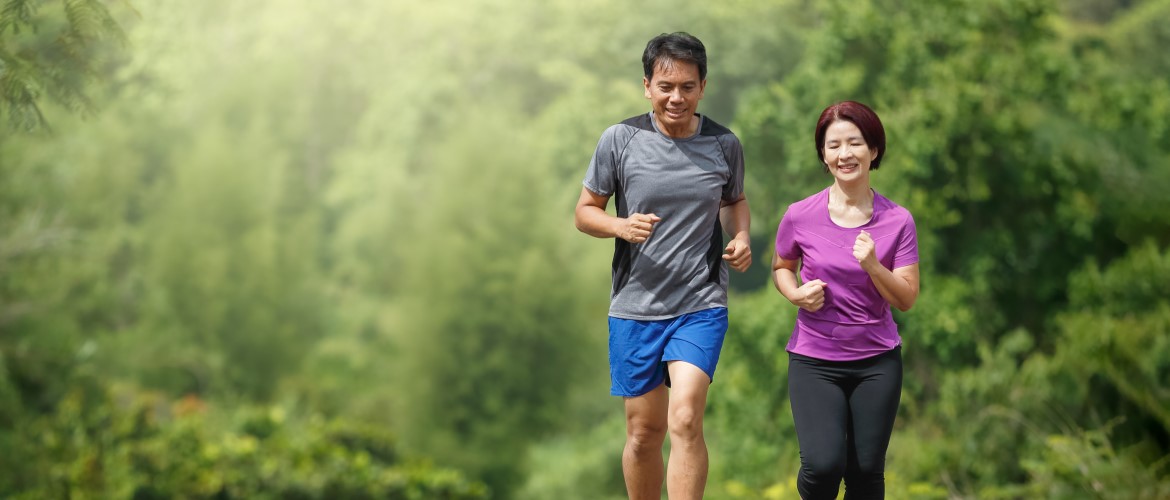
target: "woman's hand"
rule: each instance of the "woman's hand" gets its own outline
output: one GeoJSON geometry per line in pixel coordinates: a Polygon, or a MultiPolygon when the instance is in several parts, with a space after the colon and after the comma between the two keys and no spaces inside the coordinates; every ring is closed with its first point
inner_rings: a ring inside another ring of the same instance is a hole
{"type": "Polygon", "coordinates": [[[795,298],[790,300],[795,305],[807,311],[814,312],[823,307],[825,299],[824,289],[827,287],[826,283],[818,279],[803,284],[794,293],[795,298]]]}
{"type": "Polygon", "coordinates": [[[857,237],[853,249],[853,255],[857,260],[863,269],[868,272],[872,269],[874,265],[880,265],[875,256],[875,244],[869,233],[863,230],[857,237]]]}

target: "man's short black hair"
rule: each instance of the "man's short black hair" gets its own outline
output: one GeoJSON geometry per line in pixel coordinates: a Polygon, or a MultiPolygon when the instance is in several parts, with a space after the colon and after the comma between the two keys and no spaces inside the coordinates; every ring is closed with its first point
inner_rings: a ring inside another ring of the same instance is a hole
{"type": "Polygon", "coordinates": [[[646,46],[642,59],[644,74],[647,80],[652,80],[654,70],[663,59],[686,62],[695,64],[698,68],[700,80],[705,80],[707,69],[707,58],[704,45],[699,39],[685,32],[677,32],[668,34],[664,33],[651,39],[646,46]]]}

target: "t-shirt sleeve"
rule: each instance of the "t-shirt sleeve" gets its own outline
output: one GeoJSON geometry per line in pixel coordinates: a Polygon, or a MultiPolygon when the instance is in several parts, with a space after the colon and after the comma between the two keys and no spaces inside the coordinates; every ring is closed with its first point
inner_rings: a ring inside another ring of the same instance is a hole
{"type": "Polygon", "coordinates": [[[899,235],[897,247],[894,258],[894,269],[911,265],[918,263],[919,259],[916,229],[916,225],[912,215],[907,211],[906,220],[899,235]]]}
{"type": "Polygon", "coordinates": [[[602,135],[591,159],[583,183],[584,187],[596,194],[602,196],[612,196],[617,188],[617,175],[621,154],[618,134],[619,126],[615,125],[607,129],[602,135]]]}
{"type": "Polygon", "coordinates": [[[790,211],[786,211],[778,227],[776,239],[776,253],[782,258],[786,260],[796,260],[801,258],[802,253],[800,248],[796,241],[795,234],[795,225],[794,216],[790,211]]]}
{"type": "Polygon", "coordinates": [[[719,139],[723,147],[725,158],[728,164],[730,171],[728,182],[724,185],[721,198],[725,201],[735,201],[743,194],[744,182],[744,155],[742,146],[737,137],[732,134],[727,134],[719,139]]]}

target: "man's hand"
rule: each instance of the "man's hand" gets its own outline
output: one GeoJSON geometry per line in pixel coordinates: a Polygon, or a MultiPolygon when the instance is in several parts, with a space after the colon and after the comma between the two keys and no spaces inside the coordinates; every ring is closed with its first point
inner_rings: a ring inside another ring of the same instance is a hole
{"type": "Polygon", "coordinates": [[[729,266],[733,269],[739,272],[745,272],[750,266],[752,262],[751,250],[750,245],[737,239],[732,239],[725,249],[723,259],[728,262],[729,266]]]}
{"type": "Polygon", "coordinates": [[[825,298],[824,291],[828,284],[818,279],[805,283],[796,290],[797,299],[790,301],[795,305],[810,312],[814,312],[823,307],[825,298]]]}
{"type": "Polygon", "coordinates": [[[653,230],[653,226],[662,219],[654,214],[645,214],[635,213],[626,218],[619,220],[619,228],[617,232],[619,237],[631,243],[641,243],[646,241],[650,236],[653,230]]]}

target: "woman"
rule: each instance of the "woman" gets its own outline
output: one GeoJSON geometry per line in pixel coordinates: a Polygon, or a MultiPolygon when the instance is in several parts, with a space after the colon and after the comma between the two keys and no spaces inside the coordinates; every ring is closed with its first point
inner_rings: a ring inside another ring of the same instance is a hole
{"type": "Polygon", "coordinates": [[[899,403],[902,377],[901,340],[889,306],[905,311],[912,307],[919,293],[918,251],[914,221],[910,213],[870,188],[870,172],[878,169],[886,149],[884,128],[876,114],[864,104],[847,100],[825,108],[818,121],[815,134],[817,154],[834,181],[828,188],[789,206],[779,225],[773,264],[773,281],[782,295],[799,308],[795,327],[788,345],[790,402],[800,447],[801,463],[797,484],[804,500],[834,499],[844,478],[847,499],[884,498],[884,468],[885,456],[899,403]]]}

